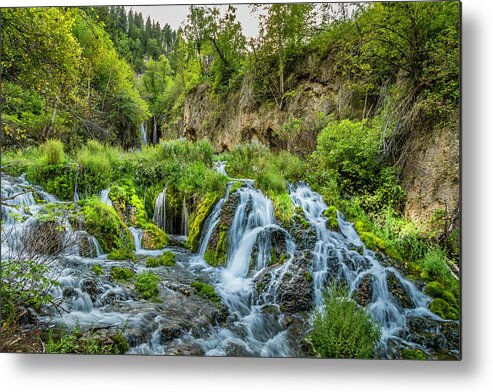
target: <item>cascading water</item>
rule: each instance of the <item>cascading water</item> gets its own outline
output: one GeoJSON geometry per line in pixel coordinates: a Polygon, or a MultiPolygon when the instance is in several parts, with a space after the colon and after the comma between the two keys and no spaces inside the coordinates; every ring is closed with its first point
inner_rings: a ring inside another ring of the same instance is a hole
{"type": "MultiPolygon", "coordinates": [[[[294,232],[288,232],[276,222],[272,202],[253,186],[252,180],[241,180],[242,186],[232,191],[233,182],[228,184],[224,197],[217,202],[204,223],[199,250],[195,255],[182,248],[174,246],[167,249],[176,254],[177,260],[175,267],[146,268],[146,257],[160,255],[164,250],[142,250],[142,229],[131,228],[139,261],[111,261],[104,254],[96,239],[85,232],[72,230],[68,221],[64,222],[64,235],[78,240],[50,259],[49,277],[59,283],[50,290],[58,306],[45,308],[38,316],[39,320],[51,326],[79,327],[85,330],[105,330],[108,334],[121,328],[130,347],[129,353],[159,354],[292,356],[299,353],[297,345],[308,320],[308,309],[323,307],[323,293],[333,279],[342,279],[347,282],[353,296],[366,284],[370,293],[365,304],[376,322],[382,326],[381,356],[398,357],[400,348],[418,348],[428,353],[427,340],[448,348],[448,352],[457,355],[459,344],[447,343],[439,326],[444,324],[453,331],[454,322],[442,320],[427,309],[430,299],[403,277],[397,269],[384,263],[378,255],[366,248],[351,224],[338,212],[339,231],[329,230],[323,214],[327,207],[320,196],[306,185],[290,186],[291,201],[302,210],[315,238],[312,242],[299,239],[294,232]],[[112,278],[112,269],[124,267],[135,273],[151,271],[160,277],[158,301],[147,301],[140,298],[130,284],[124,284],[112,278]],[[221,267],[210,267],[204,259],[218,230],[224,230],[223,214],[228,211],[226,262],[221,267]],[[310,277],[311,302],[303,308],[284,308],[288,301],[301,296],[295,279],[308,273],[310,277]],[[199,279],[212,284],[223,305],[218,306],[191,293],[191,283],[199,279]],[[398,285],[401,294],[410,300],[404,304],[396,300],[394,285],[398,285]],[[292,330],[293,317],[301,321],[300,333],[292,330]],[[419,327],[426,335],[413,336],[419,327]],[[93,272],[96,265],[103,273],[93,272]]],[[[24,241],[23,231],[35,227],[47,203],[60,203],[55,197],[26,181],[25,177],[16,178],[4,175],[2,179],[2,260],[17,260],[24,241]],[[37,203],[34,193],[45,202],[37,203]]],[[[166,220],[165,202],[166,193],[164,189],[156,201],[154,221],[164,228],[166,220]]],[[[108,196],[106,190],[101,193],[101,201],[108,196]]],[[[216,170],[225,170],[220,164],[216,170]]]]}
{"type": "Polygon", "coordinates": [[[153,218],[153,220],[159,228],[163,229],[164,231],[166,228],[166,188],[164,188],[162,192],[157,196],[155,203],[153,218]]]}
{"type": "MultiPolygon", "coordinates": [[[[254,282],[254,277],[265,268],[270,260],[270,229],[276,229],[283,230],[276,224],[272,204],[261,192],[255,189],[251,185],[237,190],[239,194],[239,202],[230,228],[228,232],[228,253],[226,267],[216,271],[215,289],[228,309],[232,324],[232,328],[217,327],[208,338],[198,340],[207,355],[227,355],[232,346],[238,346],[245,355],[277,356],[287,356],[291,354],[286,338],[286,333],[280,319],[263,314],[263,306],[277,304],[265,301],[265,297],[257,297],[254,282]],[[252,268],[252,249],[257,243],[259,250],[252,268]]],[[[219,219],[220,210],[229,196],[229,187],[225,197],[216,205],[209,220],[199,253],[203,257],[212,233],[219,219]]],[[[289,239],[288,251],[291,258],[294,250],[294,243],[289,239]]],[[[282,273],[277,278],[282,279],[282,273]]],[[[285,271],[285,267],[278,268],[285,271]]]]}
{"type": "Polygon", "coordinates": [[[313,191],[306,185],[301,184],[296,186],[292,186],[290,196],[295,205],[302,208],[306,219],[316,230],[317,241],[313,250],[313,256],[311,273],[313,277],[315,306],[319,309],[323,304],[323,292],[330,283],[331,279],[342,279],[347,282],[352,294],[365,281],[371,285],[371,296],[367,305],[373,319],[381,326],[382,332],[381,348],[384,355],[392,355],[389,343],[397,342],[401,345],[412,347],[417,347],[426,351],[425,347],[410,341],[406,341],[405,336],[409,335],[408,320],[414,317],[426,317],[436,320],[442,320],[428,310],[430,298],[417,289],[415,285],[406,279],[394,268],[390,266],[383,266],[379,261],[375,253],[365,247],[351,223],[346,221],[338,211],[337,216],[340,232],[327,229],[327,220],[322,213],[328,208],[319,194],[313,191]],[[390,291],[388,282],[389,276],[393,278],[401,288],[405,291],[411,302],[404,306],[399,304],[390,291]],[[363,249],[362,255],[355,249],[363,249]]]}
{"type": "Polygon", "coordinates": [[[185,197],[184,196],[182,203],[181,223],[181,235],[188,236],[188,230],[189,212],[187,204],[185,197]]]}
{"type": "Polygon", "coordinates": [[[141,123],[140,127],[141,141],[141,146],[146,146],[147,144],[147,123],[141,123]]]}
{"type": "Polygon", "coordinates": [[[79,171],[79,167],[77,164],[76,171],[76,175],[74,189],[74,194],[73,201],[75,202],[79,202],[80,199],[78,191],[78,183],[79,171]]]}
{"type": "Polygon", "coordinates": [[[113,207],[113,204],[109,196],[110,190],[110,188],[103,190],[100,193],[100,200],[107,205],[111,207],[113,207]]]}

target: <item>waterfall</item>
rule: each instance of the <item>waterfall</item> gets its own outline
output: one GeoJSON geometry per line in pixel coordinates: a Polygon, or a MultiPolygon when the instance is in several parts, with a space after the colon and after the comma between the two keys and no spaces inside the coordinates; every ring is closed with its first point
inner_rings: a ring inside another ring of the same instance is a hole
{"type": "Polygon", "coordinates": [[[76,169],[76,175],[74,189],[74,202],[79,202],[80,198],[79,199],[78,188],[78,181],[79,171],[79,167],[77,164],[76,169]]]}
{"type": "Polygon", "coordinates": [[[217,172],[226,176],[228,176],[228,175],[225,169],[226,167],[226,161],[219,161],[214,163],[214,168],[217,172]]]}
{"type": "Polygon", "coordinates": [[[181,222],[181,235],[188,236],[188,230],[189,212],[187,204],[185,197],[184,196],[182,203],[181,222]]]}
{"type": "Polygon", "coordinates": [[[142,249],[142,242],[143,230],[139,228],[131,227],[129,227],[129,229],[134,239],[134,243],[136,252],[141,251],[142,249]]]}
{"type": "Polygon", "coordinates": [[[156,200],[154,210],[153,220],[159,228],[163,229],[164,231],[166,228],[166,189],[165,187],[161,193],[160,192],[156,200]]]}
{"type": "Polygon", "coordinates": [[[314,285],[315,304],[319,309],[323,304],[323,292],[329,282],[329,271],[337,271],[337,278],[347,282],[353,293],[365,279],[371,284],[372,295],[367,306],[373,318],[382,328],[382,350],[386,352],[388,341],[393,340],[402,341],[402,336],[407,327],[407,317],[412,316],[438,318],[427,309],[430,298],[417,289],[412,283],[403,278],[401,274],[394,268],[389,266],[385,267],[380,264],[374,252],[366,248],[351,223],[347,222],[339,211],[337,218],[341,232],[333,231],[327,228],[327,223],[323,213],[327,207],[318,193],[314,192],[306,185],[291,186],[291,199],[295,205],[302,208],[306,219],[316,229],[317,241],[313,250],[312,273],[314,285]],[[411,308],[403,309],[395,303],[390,292],[387,281],[389,274],[392,274],[408,295],[412,302],[411,308]],[[364,249],[361,255],[353,249],[364,249]]]}
{"type": "Polygon", "coordinates": [[[109,196],[110,191],[110,187],[106,189],[101,191],[99,197],[100,195],[100,200],[107,205],[111,207],[113,207],[112,201],[111,200],[109,196]]]}
{"type": "MultiPolygon", "coordinates": [[[[236,327],[235,331],[225,328],[217,327],[208,339],[203,339],[199,342],[208,355],[226,355],[228,345],[233,344],[240,345],[244,350],[252,355],[271,356],[287,356],[291,354],[286,338],[286,332],[278,319],[265,316],[262,312],[262,307],[268,304],[261,298],[254,300],[255,290],[252,277],[265,268],[270,257],[270,251],[266,248],[270,246],[269,230],[273,228],[281,229],[275,221],[272,203],[259,191],[250,186],[239,188],[239,203],[234,215],[232,224],[228,232],[228,253],[226,268],[221,268],[215,285],[215,289],[228,309],[232,318],[236,320],[236,327]],[[250,268],[253,246],[258,241],[260,250],[257,255],[255,266],[250,275],[250,268]]],[[[200,254],[204,254],[212,232],[217,224],[222,206],[229,195],[229,188],[226,196],[217,203],[211,215],[201,247],[200,254]]],[[[275,275],[280,282],[282,274],[275,275]]]]}
{"type": "Polygon", "coordinates": [[[146,146],[147,144],[147,124],[146,122],[142,122],[140,126],[141,142],[141,146],[146,146]]]}

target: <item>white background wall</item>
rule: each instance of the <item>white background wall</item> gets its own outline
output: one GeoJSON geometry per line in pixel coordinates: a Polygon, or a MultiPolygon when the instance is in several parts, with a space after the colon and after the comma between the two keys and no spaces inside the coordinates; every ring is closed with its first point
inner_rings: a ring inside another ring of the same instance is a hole
{"type": "MultiPolygon", "coordinates": [[[[12,354],[0,354],[0,391],[75,391],[91,392],[102,390],[114,392],[133,391],[141,392],[158,391],[196,392],[215,391],[283,392],[288,391],[359,391],[363,392],[384,391],[406,392],[437,391],[493,391],[493,348],[492,344],[493,324],[492,320],[493,308],[492,276],[493,256],[492,174],[493,164],[493,105],[492,98],[493,0],[463,0],[463,7],[463,205],[463,360],[459,362],[347,361],[278,359],[272,360],[221,358],[132,357],[97,357],[12,354]]],[[[150,0],[110,1],[54,0],[1,0],[0,6],[43,5],[106,5],[110,4],[137,5],[176,3],[181,1],[150,0]]]]}

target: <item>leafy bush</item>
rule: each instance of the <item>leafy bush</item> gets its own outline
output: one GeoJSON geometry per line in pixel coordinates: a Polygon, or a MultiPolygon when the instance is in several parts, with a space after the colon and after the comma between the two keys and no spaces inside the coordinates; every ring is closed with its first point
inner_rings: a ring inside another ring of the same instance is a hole
{"type": "Polygon", "coordinates": [[[138,294],[144,299],[153,299],[158,295],[159,291],[159,282],[160,280],[158,276],[150,272],[146,271],[140,273],[136,275],[135,288],[138,294]]]}
{"type": "Polygon", "coordinates": [[[313,322],[313,329],[307,338],[316,354],[321,357],[334,358],[371,358],[380,339],[381,335],[380,329],[373,323],[370,316],[366,310],[359,307],[355,301],[350,298],[347,290],[335,285],[326,296],[323,309],[315,312],[313,322]]]}
{"type": "Polygon", "coordinates": [[[65,158],[64,145],[60,140],[54,139],[50,139],[40,146],[41,158],[44,163],[50,165],[59,165],[65,162],[65,158]]]}
{"type": "Polygon", "coordinates": [[[92,332],[84,332],[77,326],[74,330],[67,330],[55,331],[52,329],[49,330],[48,337],[45,343],[45,348],[47,353],[67,353],[90,354],[123,354],[127,352],[129,347],[123,335],[119,332],[112,336],[106,337],[101,337],[96,335],[92,332]]]}

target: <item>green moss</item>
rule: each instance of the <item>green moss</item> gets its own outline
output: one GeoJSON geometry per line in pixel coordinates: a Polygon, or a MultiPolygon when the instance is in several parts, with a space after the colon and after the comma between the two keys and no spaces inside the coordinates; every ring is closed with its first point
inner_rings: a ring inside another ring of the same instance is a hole
{"type": "Polygon", "coordinates": [[[237,190],[241,188],[243,184],[239,181],[235,181],[233,185],[231,186],[230,190],[230,194],[234,193],[237,190]]]}
{"type": "Polygon", "coordinates": [[[91,271],[92,271],[98,275],[102,275],[104,273],[101,266],[99,264],[95,264],[91,266],[91,271]]]}
{"type": "Polygon", "coordinates": [[[370,231],[369,227],[361,221],[357,221],[354,225],[354,227],[359,234],[362,241],[365,243],[366,247],[374,251],[380,251],[386,254],[393,259],[402,262],[403,260],[402,256],[400,255],[390,243],[386,243],[383,239],[379,237],[370,231]]]}
{"type": "Polygon", "coordinates": [[[449,305],[447,302],[440,298],[435,298],[430,302],[429,307],[430,311],[444,319],[459,319],[459,313],[457,309],[449,305]]]}
{"type": "Polygon", "coordinates": [[[187,247],[193,252],[197,251],[200,239],[200,234],[204,223],[206,219],[212,210],[215,204],[219,200],[220,196],[218,194],[208,193],[201,202],[198,206],[195,211],[193,211],[189,219],[189,229],[187,241],[187,247]]]}
{"type": "Polygon", "coordinates": [[[144,230],[142,240],[143,238],[143,245],[144,249],[149,249],[154,250],[163,248],[169,244],[169,236],[161,229],[153,223],[146,223],[141,226],[144,230]]]}
{"type": "Polygon", "coordinates": [[[447,302],[451,306],[456,307],[458,306],[458,302],[454,295],[441,284],[435,281],[427,284],[425,291],[426,294],[433,298],[440,298],[447,302]]]}
{"type": "Polygon", "coordinates": [[[153,268],[161,266],[174,266],[175,264],[175,259],[176,255],[171,252],[167,251],[163,253],[163,254],[156,257],[150,257],[146,259],[146,266],[149,268],[153,268]]]}
{"type": "Polygon", "coordinates": [[[305,274],[305,278],[307,282],[312,282],[313,280],[312,274],[308,271],[306,271],[305,274]]]}
{"type": "Polygon", "coordinates": [[[117,280],[128,281],[134,276],[134,272],[128,268],[112,267],[111,269],[110,276],[113,280],[117,280]]]}
{"type": "Polygon", "coordinates": [[[193,289],[194,294],[195,294],[202,297],[207,299],[217,304],[220,303],[220,299],[215,290],[212,286],[203,282],[199,281],[196,281],[191,284],[191,286],[193,289]]]}
{"type": "Polygon", "coordinates": [[[330,206],[324,211],[323,215],[327,218],[327,227],[331,230],[339,230],[339,225],[337,219],[337,208],[334,206],[330,206]]]}
{"type": "Polygon", "coordinates": [[[121,249],[116,249],[110,252],[107,256],[109,260],[128,260],[134,261],[138,260],[133,250],[126,248],[119,248],[121,249]]]}
{"type": "Polygon", "coordinates": [[[403,359],[414,360],[425,360],[427,359],[426,355],[422,350],[416,349],[406,349],[402,351],[402,357],[403,359]]]}
{"type": "Polygon", "coordinates": [[[228,237],[228,229],[222,226],[219,229],[219,237],[216,248],[214,250],[210,246],[207,250],[204,256],[204,258],[209,265],[214,266],[222,266],[226,263],[227,259],[228,237]]]}
{"type": "Polygon", "coordinates": [[[134,245],[132,236],[130,232],[123,221],[118,215],[113,208],[100,201],[100,200],[94,197],[81,202],[81,213],[85,230],[96,237],[105,252],[110,252],[115,249],[132,249],[134,245]]]}
{"type": "Polygon", "coordinates": [[[155,299],[159,293],[159,282],[160,280],[158,276],[150,272],[146,271],[140,273],[136,275],[135,288],[138,294],[144,299],[155,299]]]}

